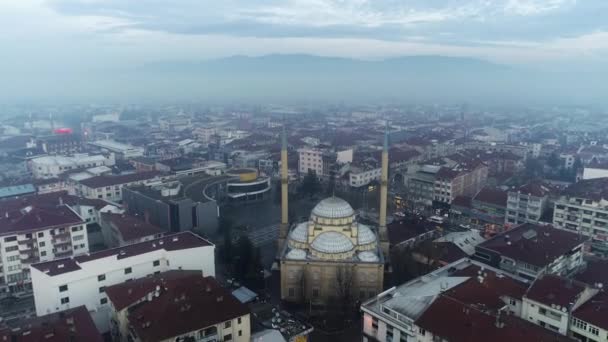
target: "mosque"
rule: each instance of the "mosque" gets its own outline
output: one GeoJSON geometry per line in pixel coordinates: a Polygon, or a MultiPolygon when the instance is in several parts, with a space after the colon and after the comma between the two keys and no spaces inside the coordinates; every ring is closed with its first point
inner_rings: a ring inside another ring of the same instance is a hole
{"type": "Polygon", "coordinates": [[[281,285],[281,299],[287,302],[300,303],[328,304],[333,300],[341,300],[363,301],[381,292],[383,288],[385,258],[388,247],[386,228],[386,210],[388,155],[388,137],[386,133],[382,158],[380,217],[378,227],[372,227],[358,222],[355,211],[347,201],[334,196],[321,200],[313,209],[308,220],[290,226],[287,220],[287,151],[285,134],[283,131],[282,156],[282,219],[278,244],[280,263],[281,285]]]}

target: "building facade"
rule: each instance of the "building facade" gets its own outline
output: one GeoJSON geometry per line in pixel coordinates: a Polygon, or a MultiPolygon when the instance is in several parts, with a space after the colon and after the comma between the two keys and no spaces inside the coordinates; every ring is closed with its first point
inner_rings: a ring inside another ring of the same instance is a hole
{"type": "Polygon", "coordinates": [[[557,228],[584,235],[591,239],[590,246],[592,252],[601,256],[608,256],[608,178],[599,178],[597,179],[583,180],[572,185],[564,191],[554,205],[553,225],[557,228]]]}
{"type": "Polygon", "coordinates": [[[190,232],[186,232],[166,236],[162,238],[145,242],[64,259],[57,259],[32,265],[31,274],[36,310],[36,315],[44,315],[84,304],[89,311],[98,329],[102,332],[109,331],[110,308],[105,288],[109,286],[171,270],[196,270],[207,276],[215,276],[214,250],[215,246],[206,240],[190,232]]]}
{"type": "Polygon", "coordinates": [[[376,234],[371,228],[356,221],[354,210],[347,202],[336,197],[331,197],[321,201],[312,211],[309,221],[297,224],[288,234],[287,241],[281,255],[281,297],[284,301],[325,305],[333,301],[350,301],[363,300],[378,294],[382,289],[384,270],[384,259],[376,234]]]}
{"type": "Polygon", "coordinates": [[[525,223],[538,223],[542,216],[548,205],[548,197],[549,189],[540,184],[527,184],[514,191],[508,191],[507,210],[505,220],[505,224],[512,225],[517,225],[525,223]]]}
{"type": "Polygon", "coordinates": [[[48,179],[57,178],[65,172],[73,170],[90,168],[102,166],[112,167],[115,163],[114,154],[109,154],[105,155],[101,154],[94,155],[84,154],[75,154],[70,156],[57,155],[55,156],[43,156],[34,158],[29,161],[29,167],[34,178],[39,179],[48,179]]]}
{"type": "Polygon", "coordinates": [[[38,262],[88,253],[89,249],[85,223],[79,215],[66,205],[48,204],[27,205],[15,208],[6,203],[2,203],[0,211],[2,215],[0,219],[0,292],[16,293],[31,290],[31,265],[38,262]]]}
{"type": "Polygon", "coordinates": [[[249,309],[232,295],[229,290],[222,288],[215,278],[209,276],[205,277],[199,272],[185,271],[169,271],[152,276],[108,287],[106,291],[111,307],[111,334],[114,341],[134,342],[157,341],[199,341],[203,342],[224,341],[249,342],[251,329],[249,309]],[[161,306],[163,310],[154,310],[161,306]]]}
{"type": "Polygon", "coordinates": [[[298,150],[299,158],[299,173],[302,175],[306,175],[310,171],[314,172],[319,178],[324,174],[323,163],[323,151],[315,149],[310,149],[307,148],[298,150]]]}

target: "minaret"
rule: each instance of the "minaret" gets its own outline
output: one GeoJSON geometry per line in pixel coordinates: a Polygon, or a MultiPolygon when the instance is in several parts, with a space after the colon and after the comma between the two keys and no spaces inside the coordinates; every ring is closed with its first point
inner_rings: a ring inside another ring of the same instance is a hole
{"type": "Polygon", "coordinates": [[[287,138],[286,134],[285,123],[284,122],[282,132],[281,161],[281,170],[280,174],[281,182],[281,222],[279,230],[278,249],[278,253],[281,253],[285,240],[287,237],[289,227],[288,216],[288,168],[287,145],[287,138]]]}
{"type": "Polygon", "coordinates": [[[388,164],[389,130],[388,121],[387,119],[384,137],[384,142],[381,160],[381,178],[380,199],[379,222],[378,230],[380,239],[380,245],[386,259],[387,257],[389,244],[386,224],[387,218],[387,198],[388,176],[388,164]]]}

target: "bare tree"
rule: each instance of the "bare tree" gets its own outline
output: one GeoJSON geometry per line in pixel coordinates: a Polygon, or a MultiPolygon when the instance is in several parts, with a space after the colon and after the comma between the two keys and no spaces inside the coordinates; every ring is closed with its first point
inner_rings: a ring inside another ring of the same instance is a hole
{"type": "Polygon", "coordinates": [[[354,277],[353,266],[342,265],[337,268],[336,274],[337,300],[338,298],[342,310],[345,311],[352,305],[353,293],[353,287],[354,277]]]}

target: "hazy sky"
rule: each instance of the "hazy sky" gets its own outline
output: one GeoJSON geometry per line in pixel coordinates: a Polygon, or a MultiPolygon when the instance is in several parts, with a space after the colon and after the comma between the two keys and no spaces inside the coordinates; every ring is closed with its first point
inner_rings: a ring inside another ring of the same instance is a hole
{"type": "Polygon", "coordinates": [[[435,54],[478,57],[500,62],[539,65],[583,60],[587,63],[600,63],[608,58],[608,0],[323,0],[2,0],[0,4],[0,44],[3,67],[22,68],[74,67],[79,65],[118,66],[147,61],[205,59],[237,54],[254,55],[274,53],[297,53],[364,58],[379,58],[415,54],[435,54]]]}
{"type": "MultiPolygon", "coordinates": [[[[0,0],[0,74],[4,74],[4,82],[25,88],[29,85],[20,78],[37,77],[41,74],[77,74],[80,78],[87,71],[119,70],[157,61],[192,61],[235,55],[260,55],[276,53],[291,53],[375,59],[411,55],[435,55],[475,57],[501,63],[522,65],[533,68],[570,69],[574,66],[590,70],[608,67],[608,0],[602,0],[30,0],[0,0]]],[[[52,78],[44,78],[47,87],[52,87],[52,78]]]]}

